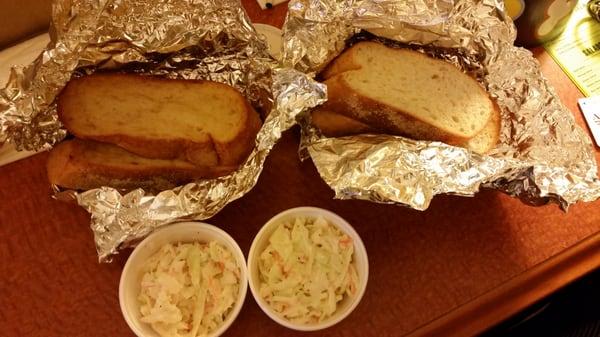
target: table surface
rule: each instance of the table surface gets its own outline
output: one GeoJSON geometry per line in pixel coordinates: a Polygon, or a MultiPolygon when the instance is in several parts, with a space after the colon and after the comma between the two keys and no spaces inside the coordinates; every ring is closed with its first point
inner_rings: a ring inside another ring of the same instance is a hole
{"type": "MultiPolygon", "coordinates": [[[[348,220],[362,237],[369,255],[370,273],[366,294],[352,315],[337,325],[318,333],[324,336],[470,335],[480,332],[600,265],[600,202],[576,204],[565,214],[555,205],[532,207],[499,192],[486,190],[473,197],[437,196],[427,211],[421,212],[401,207],[358,201],[333,200],[333,193],[321,179],[310,160],[302,163],[297,158],[299,131],[295,129],[286,133],[273,151],[255,188],[207,222],[220,226],[234,237],[246,254],[255,234],[266,221],[281,210],[303,205],[316,206],[332,210],[348,220]]],[[[82,208],[53,200],[45,172],[46,152],[0,168],[0,336],[133,336],[121,316],[118,300],[119,276],[130,251],[122,251],[111,264],[98,264],[88,214],[82,208]]],[[[298,336],[304,334],[281,327],[266,317],[249,294],[240,315],[226,336],[298,336]]],[[[539,48],[533,50],[545,74],[581,126],[586,127],[575,101],[582,95],[543,50],[539,48]]],[[[268,11],[261,11],[254,0],[243,1],[253,21],[279,26],[283,23],[286,5],[280,5],[268,11]]],[[[595,148],[596,160],[600,159],[600,152],[595,148]]]]}

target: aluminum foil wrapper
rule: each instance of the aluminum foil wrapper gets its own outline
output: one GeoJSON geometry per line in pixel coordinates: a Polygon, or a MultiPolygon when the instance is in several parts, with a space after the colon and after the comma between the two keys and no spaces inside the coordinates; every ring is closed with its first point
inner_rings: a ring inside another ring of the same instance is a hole
{"type": "Polygon", "coordinates": [[[396,203],[420,210],[426,209],[436,194],[444,193],[471,196],[483,187],[494,188],[519,198],[528,204],[539,205],[554,200],[564,209],[578,201],[592,201],[600,198],[600,186],[591,141],[584,131],[577,126],[571,113],[563,104],[541,73],[538,63],[527,50],[513,46],[516,34],[513,24],[504,12],[503,1],[483,0],[399,0],[395,1],[365,0],[291,0],[284,28],[283,64],[314,75],[351,44],[361,40],[376,40],[394,47],[409,48],[449,62],[476,78],[498,104],[502,114],[502,129],[499,143],[495,149],[483,156],[464,149],[437,142],[418,141],[387,135],[366,135],[335,138],[324,137],[310,125],[310,115],[305,113],[302,119],[303,135],[300,155],[309,155],[326,183],[335,191],[336,199],[361,199],[384,203],[396,203]]]}
{"type": "Polygon", "coordinates": [[[7,141],[15,143],[19,149],[37,150],[50,148],[65,137],[66,133],[57,117],[55,98],[72,76],[80,76],[94,72],[108,70],[187,79],[205,79],[226,83],[239,89],[266,118],[257,138],[255,148],[239,169],[230,175],[211,180],[202,180],[155,194],[139,189],[125,194],[108,187],[77,193],[73,191],[59,191],[58,198],[75,196],[77,202],[91,213],[91,224],[100,261],[108,261],[118,248],[133,244],[160,225],[179,220],[199,220],[211,217],[230,202],[244,195],[255,185],[267,156],[284,131],[296,123],[297,114],[322,102],[326,96],[324,87],[298,71],[280,68],[270,56],[264,39],[257,34],[238,0],[128,0],[82,0],[78,1],[61,0],[54,2],[50,45],[29,67],[13,69],[6,88],[0,92],[0,142],[7,141]]]}

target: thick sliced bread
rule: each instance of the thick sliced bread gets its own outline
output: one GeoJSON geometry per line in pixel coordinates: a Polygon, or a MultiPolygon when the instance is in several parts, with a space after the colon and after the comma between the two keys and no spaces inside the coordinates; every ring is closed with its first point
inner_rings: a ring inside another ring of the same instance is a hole
{"type": "Polygon", "coordinates": [[[239,91],[225,84],[208,81],[174,80],[130,74],[95,74],[71,80],[58,97],[58,113],[60,119],[70,133],[81,139],[91,139],[115,144],[141,156],[160,159],[185,159],[197,165],[208,166],[227,166],[240,164],[253,148],[261,122],[258,115],[239,91]]]}
{"type": "Polygon", "coordinates": [[[321,109],[319,107],[311,112],[311,123],[315,126],[320,129],[323,134],[328,137],[339,137],[367,133],[378,133],[378,130],[366,124],[341,114],[321,109]]]}
{"type": "Polygon", "coordinates": [[[351,47],[334,60],[328,68],[321,74],[328,89],[328,101],[323,105],[323,109],[344,115],[390,133],[425,140],[436,140],[454,143],[467,141],[481,131],[494,113],[496,107],[484,89],[472,78],[445,61],[434,59],[412,50],[391,48],[375,42],[360,42],[351,47]]]}
{"type": "Polygon", "coordinates": [[[236,166],[225,167],[219,166],[196,166],[186,161],[178,160],[149,159],[135,155],[115,145],[87,140],[74,139],[61,142],[50,151],[47,163],[47,172],[50,183],[66,188],[84,190],[106,186],[122,189],[144,188],[150,190],[166,190],[202,178],[212,178],[225,175],[235,170],[236,166]]]}
{"type": "Polygon", "coordinates": [[[500,112],[497,108],[492,115],[492,116],[484,128],[474,137],[469,140],[465,143],[456,145],[462,146],[475,152],[480,154],[484,154],[495,148],[499,140],[500,133],[501,129],[501,116],[500,112]]]}
{"type": "MultiPolygon", "coordinates": [[[[369,133],[374,134],[385,133],[385,131],[380,130],[361,122],[340,114],[325,110],[319,107],[311,112],[311,116],[313,125],[320,129],[323,134],[328,137],[338,137],[369,133]]],[[[453,144],[463,147],[480,154],[485,154],[495,147],[498,141],[499,137],[501,121],[500,114],[497,109],[486,125],[476,136],[461,144],[453,144]]]]}

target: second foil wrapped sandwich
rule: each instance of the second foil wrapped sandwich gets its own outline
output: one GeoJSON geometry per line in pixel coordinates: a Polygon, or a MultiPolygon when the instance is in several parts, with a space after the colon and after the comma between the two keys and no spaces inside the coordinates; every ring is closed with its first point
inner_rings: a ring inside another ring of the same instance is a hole
{"type": "Polygon", "coordinates": [[[321,176],[335,192],[337,198],[349,198],[400,204],[421,210],[426,209],[434,196],[443,193],[471,196],[482,187],[498,189],[531,204],[542,204],[553,200],[565,208],[577,201],[592,201],[600,197],[600,183],[589,137],[576,124],[570,111],[565,108],[540,72],[539,66],[529,51],[513,46],[515,35],[514,26],[504,12],[502,1],[371,1],[298,1],[290,2],[288,15],[284,28],[283,64],[312,74],[327,86],[328,101],[302,117],[302,153],[311,157],[321,176]]]}

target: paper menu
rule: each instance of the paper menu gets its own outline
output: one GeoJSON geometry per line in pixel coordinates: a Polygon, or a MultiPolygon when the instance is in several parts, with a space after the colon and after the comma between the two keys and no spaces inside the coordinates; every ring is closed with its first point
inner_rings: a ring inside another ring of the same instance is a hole
{"type": "Polygon", "coordinates": [[[587,0],[579,0],[578,4],[576,5],[563,33],[557,38],[544,44],[546,50],[565,72],[582,92],[586,96],[595,96],[600,95],[600,22],[593,19],[587,9],[587,0]]]}

